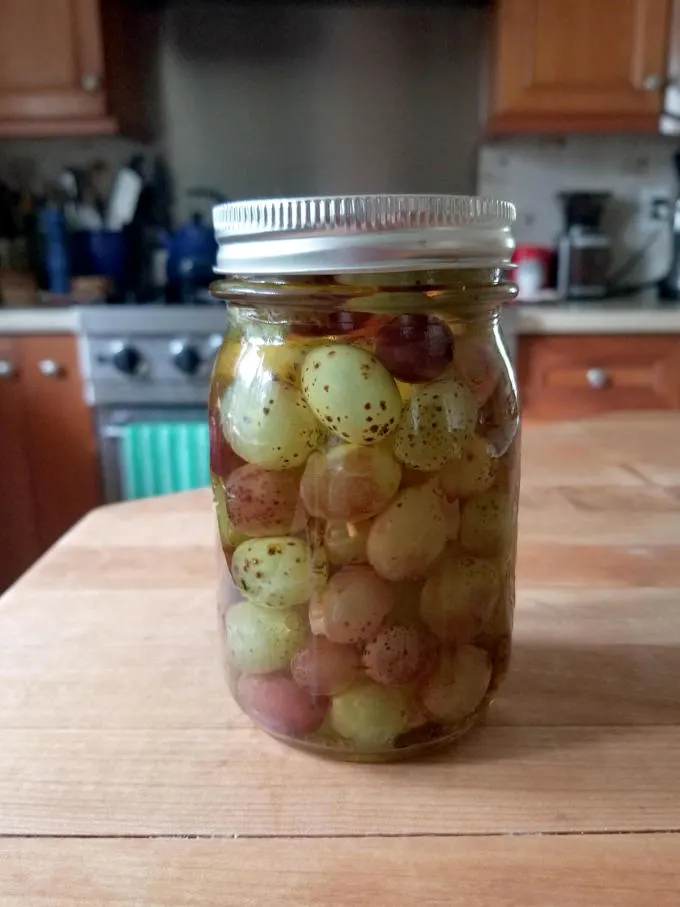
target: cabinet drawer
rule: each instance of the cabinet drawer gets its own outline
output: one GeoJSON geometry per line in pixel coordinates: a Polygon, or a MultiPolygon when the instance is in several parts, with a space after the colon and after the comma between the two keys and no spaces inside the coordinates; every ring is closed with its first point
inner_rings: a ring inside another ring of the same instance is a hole
{"type": "Polygon", "coordinates": [[[680,336],[598,336],[522,337],[520,342],[519,379],[524,416],[528,418],[574,418],[617,410],[680,409],[680,336]]]}

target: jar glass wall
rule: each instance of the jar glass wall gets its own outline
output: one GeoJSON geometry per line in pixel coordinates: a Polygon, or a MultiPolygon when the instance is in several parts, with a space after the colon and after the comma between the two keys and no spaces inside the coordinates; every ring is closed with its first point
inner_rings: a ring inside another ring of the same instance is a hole
{"type": "Polygon", "coordinates": [[[519,416],[515,381],[498,329],[498,307],[514,292],[497,267],[389,270],[376,273],[343,272],[308,275],[268,275],[218,281],[213,292],[229,301],[229,328],[216,361],[210,398],[211,468],[221,552],[219,607],[225,665],[231,690],[240,707],[264,730],[296,746],[353,760],[386,760],[410,755],[456,738],[480,718],[508,670],[512,629],[519,470],[519,416]]]}

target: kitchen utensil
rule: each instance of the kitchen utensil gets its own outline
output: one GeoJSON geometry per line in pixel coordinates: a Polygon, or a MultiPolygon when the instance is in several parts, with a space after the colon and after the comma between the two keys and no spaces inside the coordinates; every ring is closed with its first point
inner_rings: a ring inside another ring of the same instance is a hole
{"type": "Polygon", "coordinates": [[[611,240],[602,230],[600,225],[605,203],[610,197],[610,193],[579,191],[557,193],[564,209],[565,230],[558,242],[557,288],[560,295],[567,299],[588,299],[601,298],[606,294],[611,252],[611,240]]]}
{"type": "Polygon", "coordinates": [[[48,287],[51,292],[60,295],[66,295],[70,288],[71,269],[67,241],[67,228],[65,216],[62,210],[51,203],[41,211],[39,218],[40,227],[44,237],[44,244],[45,266],[48,278],[48,287]]]}
{"type": "Polygon", "coordinates": [[[73,232],[71,239],[71,246],[73,258],[73,272],[79,276],[95,276],[109,278],[114,289],[122,295],[127,288],[127,272],[129,256],[129,247],[126,234],[122,231],[113,231],[101,230],[84,230],[73,232]]]}
{"type": "Polygon", "coordinates": [[[114,181],[109,200],[106,217],[106,228],[110,231],[120,231],[133,220],[144,183],[143,177],[140,172],[139,157],[135,156],[128,165],[120,170],[114,181]]]}

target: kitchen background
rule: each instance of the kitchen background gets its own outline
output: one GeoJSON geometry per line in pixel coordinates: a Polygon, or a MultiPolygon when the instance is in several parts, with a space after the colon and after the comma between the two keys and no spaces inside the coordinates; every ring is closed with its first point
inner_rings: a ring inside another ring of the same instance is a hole
{"type": "MultiPolygon", "coordinates": [[[[677,127],[674,91],[680,33],[679,0],[466,0],[422,3],[258,2],[207,0],[0,0],[0,188],[0,413],[4,431],[0,465],[0,500],[0,589],[90,507],[104,500],[172,489],[136,485],[129,436],[154,423],[165,426],[164,455],[204,443],[205,398],[210,366],[225,316],[219,306],[205,306],[214,246],[207,230],[214,199],[359,192],[474,193],[509,199],[518,205],[517,237],[524,303],[507,309],[506,332],[517,362],[526,418],[578,418],[615,408],[680,408],[680,312],[674,299],[658,301],[657,284],[671,269],[679,137],[663,134],[677,127]],[[570,234],[570,252],[605,248],[605,257],[590,257],[586,299],[578,299],[578,279],[557,293],[556,246],[564,230],[563,191],[606,193],[601,223],[570,234]],[[44,477],[69,470],[80,478],[44,494],[44,477]],[[117,235],[96,242],[113,209],[117,235]]],[[[204,480],[187,465],[188,484],[204,480]]]]}

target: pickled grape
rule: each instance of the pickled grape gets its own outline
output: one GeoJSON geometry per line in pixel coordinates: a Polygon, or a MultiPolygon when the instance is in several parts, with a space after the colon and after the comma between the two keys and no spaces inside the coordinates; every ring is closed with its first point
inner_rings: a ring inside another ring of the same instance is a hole
{"type": "Polygon", "coordinates": [[[247,464],[235,470],[225,484],[225,497],[227,513],[235,530],[251,537],[276,536],[300,531],[306,524],[306,514],[298,499],[300,476],[299,470],[269,471],[253,464],[247,464]]]}
{"type": "Polygon", "coordinates": [[[493,457],[493,448],[483,439],[475,435],[463,442],[461,455],[449,461],[441,470],[438,477],[440,485],[449,499],[459,497],[466,497],[486,491],[493,485],[498,467],[498,460],[493,457]]]}
{"type": "Polygon", "coordinates": [[[503,367],[503,362],[497,351],[495,339],[488,335],[469,334],[456,337],[456,345],[454,366],[456,372],[473,393],[478,404],[484,404],[490,396],[499,380],[503,367]]]}
{"type": "Polygon", "coordinates": [[[226,440],[223,433],[219,406],[215,404],[210,407],[208,420],[209,428],[210,460],[210,471],[213,476],[225,481],[233,470],[244,464],[244,460],[235,454],[230,445],[226,440]]]}
{"type": "Polygon", "coordinates": [[[316,451],[309,459],[300,485],[300,494],[307,510],[313,516],[350,522],[359,522],[373,516],[381,511],[395,495],[401,479],[401,468],[388,451],[382,447],[364,448],[351,445],[340,445],[323,454],[316,451]]]}
{"type": "Polygon", "coordinates": [[[314,349],[306,358],[302,373],[302,389],[309,405],[319,419],[334,434],[351,443],[367,446],[377,444],[394,430],[401,411],[401,398],[393,379],[381,363],[365,350],[347,345],[335,344],[314,349]]]}
{"type": "Polygon", "coordinates": [[[296,315],[292,328],[292,335],[303,337],[319,337],[350,334],[360,331],[362,327],[366,326],[371,318],[370,314],[341,310],[322,314],[316,313],[306,313],[307,317],[303,319],[302,315],[296,315]]]}
{"type": "Polygon", "coordinates": [[[421,690],[421,700],[428,714],[437,721],[455,723],[472,714],[483,700],[491,681],[491,663],[486,651],[474,646],[463,646],[452,654],[442,653],[439,664],[435,672],[424,684],[421,690]]]}
{"type": "Polygon", "coordinates": [[[329,520],[326,524],[324,535],[324,544],[330,564],[339,566],[363,564],[367,563],[367,554],[366,549],[368,536],[372,522],[368,520],[356,523],[337,520],[329,520]]]}
{"type": "Polygon", "coordinates": [[[274,610],[249,601],[242,601],[229,608],[225,618],[227,647],[231,663],[242,673],[266,674],[287,668],[293,656],[304,645],[309,631],[307,623],[302,614],[296,609],[274,610]]]}
{"type": "Polygon", "coordinates": [[[440,640],[446,643],[461,644],[470,641],[489,618],[499,598],[501,587],[499,575],[490,563],[470,557],[452,560],[446,557],[424,584],[421,598],[420,615],[423,621],[440,640]]]}
{"type": "Polygon", "coordinates": [[[443,495],[440,499],[440,503],[445,522],[446,537],[448,541],[453,541],[458,538],[460,527],[460,505],[458,500],[450,500],[443,495]]]}
{"type": "Polygon", "coordinates": [[[324,589],[312,599],[310,606],[310,625],[314,635],[324,635],[333,642],[354,644],[367,641],[374,636],[393,604],[391,587],[368,567],[342,567],[330,580],[324,589]]]}
{"type": "Polygon", "coordinates": [[[422,578],[444,548],[446,541],[446,525],[441,505],[440,496],[430,484],[418,487],[408,488],[399,492],[391,504],[374,520],[369,534],[367,546],[368,560],[379,575],[389,580],[412,580],[422,578]]]}
{"type": "Polygon", "coordinates": [[[394,443],[394,454],[397,460],[414,469],[426,471],[439,470],[451,457],[460,455],[462,442],[472,435],[477,418],[477,403],[468,388],[454,379],[443,379],[426,385],[414,394],[405,406],[396,431],[394,443]]]}
{"type": "Polygon", "coordinates": [[[402,476],[400,486],[402,488],[414,487],[425,483],[432,480],[432,474],[407,467],[402,467],[402,476]]]}
{"type": "Polygon", "coordinates": [[[420,627],[414,625],[393,624],[380,630],[365,647],[362,654],[362,662],[368,676],[376,682],[387,685],[397,685],[411,682],[423,673],[435,650],[430,639],[420,627]]]}
{"type": "Polygon", "coordinates": [[[497,457],[502,457],[508,450],[510,446],[517,436],[519,429],[519,409],[516,390],[506,374],[499,382],[490,396],[480,409],[477,432],[490,443],[497,457]]]}
{"type": "Polygon", "coordinates": [[[234,554],[232,562],[232,575],[235,583],[247,597],[257,600],[260,604],[275,608],[287,608],[307,602],[314,591],[323,582],[325,571],[323,562],[318,562],[318,552],[313,558],[311,548],[303,540],[282,536],[249,540],[239,545],[234,554]]]}
{"type": "Polygon", "coordinates": [[[489,639],[498,640],[510,636],[512,631],[515,600],[514,580],[510,578],[504,586],[502,592],[483,625],[477,639],[489,639]]]}
{"type": "Polygon", "coordinates": [[[409,691],[398,687],[391,688],[368,681],[361,681],[331,700],[330,719],[334,730],[342,737],[351,742],[359,749],[380,749],[389,747],[397,736],[409,728],[413,709],[413,698],[409,691]]]}
{"type": "Polygon", "coordinates": [[[237,687],[237,698],[243,710],[262,726],[275,733],[297,736],[312,733],[321,725],[328,707],[328,700],[324,699],[314,698],[289,678],[284,676],[260,675],[241,675],[237,687]]]}
{"type": "Polygon", "coordinates": [[[313,636],[305,647],[295,654],[291,663],[291,674],[296,683],[314,695],[334,695],[347,688],[359,678],[361,671],[361,662],[359,653],[355,647],[332,642],[324,636],[313,636]]]}
{"type": "Polygon", "coordinates": [[[424,382],[436,378],[443,372],[453,359],[453,339],[451,333],[444,323],[438,319],[427,315],[409,315],[401,315],[381,328],[376,337],[376,356],[385,366],[394,378],[407,382],[424,382]]]}
{"type": "Polygon", "coordinates": [[[301,394],[291,385],[277,380],[264,371],[257,371],[253,380],[237,379],[225,394],[221,404],[222,422],[225,438],[237,454],[245,460],[267,469],[281,470],[303,465],[309,455],[316,447],[320,439],[318,423],[301,394]]]}
{"type": "Polygon", "coordinates": [[[395,623],[409,625],[413,624],[422,625],[420,614],[420,602],[423,584],[421,580],[420,582],[401,582],[393,584],[392,589],[394,603],[383,625],[391,625],[395,623]]]}
{"type": "Polygon", "coordinates": [[[262,364],[267,371],[280,381],[289,383],[299,390],[301,386],[301,373],[304,360],[311,346],[300,343],[295,344],[290,342],[280,345],[268,345],[261,348],[262,364]]]}
{"type": "Polygon", "coordinates": [[[247,540],[247,536],[235,529],[228,516],[223,506],[216,505],[217,522],[220,540],[223,551],[232,555],[237,547],[247,540]]]}
{"type": "Polygon", "coordinates": [[[241,343],[237,340],[225,340],[222,345],[216,357],[213,369],[213,382],[219,384],[226,385],[231,384],[236,375],[237,366],[241,351],[241,343]]]}
{"type": "Polygon", "coordinates": [[[488,491],[470,498],[464,503],[461,513],[460,542],[464,549],[471,554],[483,557],[487,557],[501,554],[511,542],[513,537],[513,518],[509,495],[499,490],[492,489],[488,491]]]}

